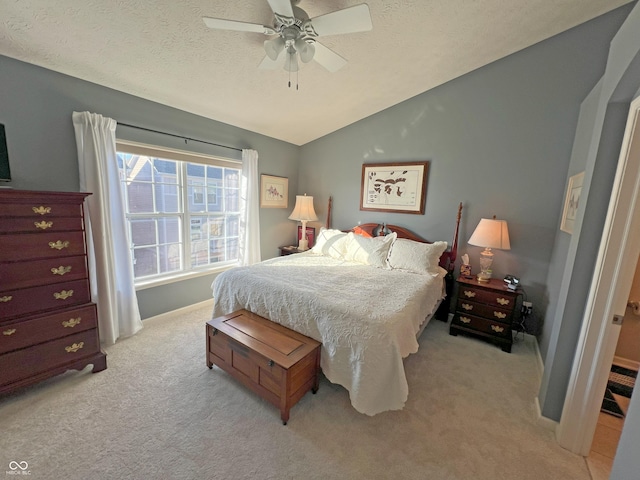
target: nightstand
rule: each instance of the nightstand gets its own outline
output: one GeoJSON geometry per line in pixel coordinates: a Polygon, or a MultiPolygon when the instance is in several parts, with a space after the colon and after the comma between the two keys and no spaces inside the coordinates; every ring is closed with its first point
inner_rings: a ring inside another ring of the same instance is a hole
{"type": "Polygon", "coordinates": [[[461,277],[457,279],[458,289],[455,311],[450,327],[450,334],[455,336],[460,332],[474,335],[501,346],[503,351],[510,353],[513,341],[512,334],[512,324],[518,298],[520,292],[508,289],[502,279],[492,279],[488,282],[478,282],[475,277],[471,280],[461,277]]]}
{"type": "Polygon", "coordinates": [[[279,248],[280,252],[280,256],[284,256],[293,254],[298,253],[301,251],[295,246],[282,246],[280,247],[279,248]]]}

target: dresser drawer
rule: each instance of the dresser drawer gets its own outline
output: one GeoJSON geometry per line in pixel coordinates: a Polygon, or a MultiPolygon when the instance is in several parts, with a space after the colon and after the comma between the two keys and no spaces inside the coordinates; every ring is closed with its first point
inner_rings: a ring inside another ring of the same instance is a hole
{"type": "Polygon", "coordinates": [[[75,281],[2,292],[0,292],[0,318],[5,319],[57,308],[64,308],[77,305],[89,303],[90,299],[88,280],[87,279],[75,281]]]}
{"type": "Polygon", "coordinates": [[[0,291],[6,290],[10,284],[12,290],[45,284],[65,282],[86,278],[88,277],[86,261],[85,256],[77,256],[58,259],[52,259],[18,262],[4,263],[0,263],[0,291]]]}
{"type": "MultiPolygon", "coordinates": [[[[0,203],[0,217],[29,217],[35,219],[44,219],[48,220],[54,217],[75,217],[82,218],[81,199],[77,204],[54,203],[45,199],[39,200],[24,203],[14,202],[0,203]]],[[[0,223],[6,223],[4,220],[0,223]]]]}
{"type": "Polygon", "coordinates": [[[9,219],[0,217],[0,233],[11,233],[15,232],[36,233],[62,231],[83,231],[83,222],[81,217],[55,217],[43,219],[37,218],[13,218],[9,219]]]}
{"type": "Polygon", "coordinates": [[[57,232],[34,234],[10,234],[0,235],[0,262],[5,262],[27,260],[42,258],[57,258],[69,256],[85,255],[84,232],[80,231],[75,232],[57,232]]]}
{"type": "Polygon", "coordinates": [[[464,300],[471,300],[478,303],[483,303],[500,307],[509,311],[513,310],[516,299],[516,295],[509,295],[504,293],[491,291],[462,285],[460,288],[459,299],[464,300]]]}
{"type": "Polygon", "coordinates": [[[22,319],[0,326],[0,354],[27,347],[90,329],[96,328],[97,324],[96,306],[91,304],[86,306],[64,310],[48,315],[30,318],[26,320],[22,319]]]}
{"type": "Polygon", "coordinates": [[[65,364],[74,362],[80,359],[94,354],[100,351],[97,330],[93,329],[62,338],[5,354],[0,357],[3,367],[0,371],[0,386],[15,382],[65,364]]]}
{"type": "Polygon", "coordinates": [[[503,323],[496,322],[483,318],[472,315],[468,315],[460,313],[456,313],[453,318],[452,324],[494,336],[507,339],[511,342],[512,331],[510,325],[506,325],[503,323]]]}
{"type": "Polygon", "coordinates": [[[459,299],[457,304],[456,311],[467,315],[472,314],[503,323],[511,323],[511,310],[492,305],[482,304],[462,299],[459,299]]]}

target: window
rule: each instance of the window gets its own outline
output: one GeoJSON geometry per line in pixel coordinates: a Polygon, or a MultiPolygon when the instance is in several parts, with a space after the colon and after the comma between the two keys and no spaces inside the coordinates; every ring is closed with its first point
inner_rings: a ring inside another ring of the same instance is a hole
{"type": "Polygon", "coordinates": [[[118,142],[118,163],[133,261],[135,279],[142,281],[159,279],[193,271],[201,271],[216,266],[235,263],[238,259],[239,201],[241,168],[239,162],[183,152],[118,142]]]}

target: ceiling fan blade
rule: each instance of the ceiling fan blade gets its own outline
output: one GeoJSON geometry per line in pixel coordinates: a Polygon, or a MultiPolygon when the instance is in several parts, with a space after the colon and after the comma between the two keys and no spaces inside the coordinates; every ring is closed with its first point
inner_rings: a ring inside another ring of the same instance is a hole
{"type": "Polygon", "coordinates": [[[315,42],[315,56],[312,58],[327,70],[332,73],[336,72],[347,64],[347,60],[342,57],[327,47],[318,42],[315,42]]]}
{"type": "Polygon", "coordinates": [[[294,17],[292,5],[290,0],[267,0],[273,12],[282,16],[290,17],[294,17]]]}
{"type": "Polygon", "coordinates": [[[203,21],[209,28],[227,30],[247,32],[251,32],[269,34],[274,34],[276,33],[273,28],[257,24],[215,18],[207,17],[203,17],[203,21]]]}
{"type": "Polygon", "coordinates": [[[317,36],[322,36],[351,33],[368,31],[373,29],[370,12],[368,5],[363,3],[358,5],[316,17],[311,19],[311,27],[317,36]]]}

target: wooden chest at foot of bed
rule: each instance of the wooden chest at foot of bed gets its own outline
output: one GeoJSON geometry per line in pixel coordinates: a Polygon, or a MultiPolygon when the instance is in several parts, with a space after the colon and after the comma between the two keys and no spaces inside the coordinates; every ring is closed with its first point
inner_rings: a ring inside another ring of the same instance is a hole
{"type": "Polygon", "coordinates": [[[281,418],[285,426],[288,420],[290,408],[298,402],[309,389],[316,394],[319,383],[320,357],[320,343],[271,321],[245,310],[240,310],[207,322],[207,365],[210,369],[214,364],[224,370],[260,396],[280,409],[281,418]]]}

